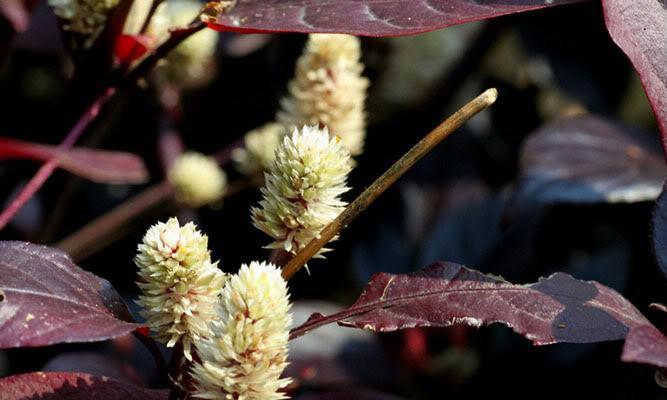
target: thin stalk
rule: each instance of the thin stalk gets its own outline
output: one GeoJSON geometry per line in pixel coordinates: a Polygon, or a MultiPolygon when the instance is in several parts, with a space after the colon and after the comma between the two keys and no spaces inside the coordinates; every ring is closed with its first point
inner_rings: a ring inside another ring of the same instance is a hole
{"type": "MultiPolygon", "coordinates": [[[[4,228],[20,210],[43,185],[57,167],[58,163],[57,158],[53,157],[43,163],[39,170],[30,180],[18,195],[0,215],[0,231],[4,228]]],[[[115,88],[108,88],[98,97],[72,128],[58,147],[56,153],[69,150],[76,142],[81,135],[96,118],[101,108],[112,98],[116,91],[115,88]]]]}
{"type": "Polygon", "coordinates": [[[318,237],[310,242],[283,267],[282,274],[285,279],[289,279],[325,245],[369,206],[375,200],[404,174],[418,161],[433,149],[438,144],[475,115],[490,106],[496,101],[498,94],[497,89],[489,89],[464,106],[434,129],[396,162],[363,192],[331,223],[325,227],[318,237]]]}

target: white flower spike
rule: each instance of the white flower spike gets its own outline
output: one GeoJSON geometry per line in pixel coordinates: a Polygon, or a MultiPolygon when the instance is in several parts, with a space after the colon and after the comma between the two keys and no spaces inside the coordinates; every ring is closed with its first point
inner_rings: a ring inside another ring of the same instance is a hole
{"type": "Polygon", "coordinates": [[[63,29],[67,31],[81,35],[85,37],[84,48],[90,48],[98,36],[103,30],[108,18],[109,13],[117,6],[120,0],[49,0],[48,3],[53,9],[55,14],[63,21],[63,29]]]}
{"type": "Polygon", "coordinates": [[[316,127],[304,126],[301,132],[295,128],[291,136],[286,136],[276,152],[274,160],[265,176],[265,185],[261,190],[263,197],[258,207],[251,209],[253,224],[275,240],[267,248],[283,249],[294,254],[307,245],[310,241],[318,236],[322,229],[336,218],[343,210],[347,203],[341,201],[341,195],[349,190],[346,184],[347,177],[353,167],[349,152],[342,146],[338,138],[329,136],[327,129],[320,129],[316,127]]]}
{"type": "Polygon", "coordinates": [[[279,269],[272,264],[253,262],[248,265],[242,265],[238,273],[230,278],[222,293],[216,316],[211,324],[212,336],[197,342],[196,349],[201,362],[195,363],[192,372],[196,388],[195,398],[218,400],[275,400],[288,398],[280,390],[286,387],[292,380],[280,377],[287,365],[287,346],[292,318],[289,312],[290,306],[286,282],[282,277],[279,269]]]}
{"type": "Polygon", "coordinates": [[[260,176],[268,169],[275,156],[275,152],[285,135],[285,128],[280,124],[273,122],[264,125],[247,133],[244,138],[245,146],[234,151],[232,156],[236,164],[237,169],[244,174],[251,177],[260,176]]]}
{"type": "Polygon", "coordinates": [[[281,101],[282,109],[277,115],[278,121],[290,129],[307,125],[327,126],[331,134],[339,137],[353,157],[362,153],[365,139],[366,119],[364,104],[369,81],[361,75],[364,67],[360,61],[361,53],[359,38],[353,36],[340,34],[311,34],[303,54],[296,63],[295,76],[288,86],[289,95],[281,101]]]}
{"type": "Polygon", "coordinates": [[[171,348],[181,339],[186,358],[191,359],[191,343],[211,335],[207,324],[214,316],[214,306],[218,301],[227,276],[211,261],[207,245],[208,238],[196,229],[195,225],[191,222],[181,227],[176,218],[171,218],[165,223],[157,223],[148,230],[138,248],[135,263],[139,269],[140,282],[137,283],[143,293],[136,302],[143,307],[142,314],[157,339],[171,348]]]}

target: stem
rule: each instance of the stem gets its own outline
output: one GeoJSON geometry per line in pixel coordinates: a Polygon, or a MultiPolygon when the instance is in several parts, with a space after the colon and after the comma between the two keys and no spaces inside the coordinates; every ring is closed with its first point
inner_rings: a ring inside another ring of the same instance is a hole
{"type": "Polygon", "coordinates": [[[145,19],[139,32],[139,34],[143,34],[142,35],[146,33],[150,24],[151,20],[155,13],[158,7],[164,0],[153,0],[151,7],[145,19]]]}
{"type": "Polygon", "coordinates": [[[363,192],[332,222],[323,229],[318,238],[314,239],[283,267],[282,274],[285,279],[289,279],[326,244],[344,228],[348,225],[419,160],[434,148],[438,144],[476,114],[490,106],[496,101],[498,94],[497,89],[489,89],[464,106],[434,129],[396,162],[363,192]]]}
{"type": "MultiPolygon", "coordinates": [[[[42,164],[38,171],[30,180],[18,195],[0,215],[0,230],[4,229],[9,222],[43,185],[57,167],[58,163],[57,158],[52,157],[42,164]]],[[[80,118],[61,143],[57,148],[57,153],[69,150],[88,127],[96,118],[102,106],[106,104],[115,94],[115,88],[108,88],[105,92],[98,97],[84,114],[80,118]]]]}
{"type": "MultiPolygon", "coordinates": [[[[90,256],[114,241],[124,236],[119,231],[146,212],[173,198],[173,187],[166,180],[148,188],[134,197],[127,200],[111,211],[90,222],[54,245],[61,249],[71,256],[74,260],[79,261],[90,256]]],[[[253,181],[242,181],[233,183],[228,186],[223,198],[230,197],[256,185],[253,181]]]]}

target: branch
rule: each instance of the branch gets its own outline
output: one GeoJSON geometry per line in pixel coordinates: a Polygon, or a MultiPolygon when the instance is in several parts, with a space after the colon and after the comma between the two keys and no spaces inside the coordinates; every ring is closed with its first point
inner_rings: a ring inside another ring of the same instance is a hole
{"type": "Polygon", "coordinates": [[[375,200],[394,183],[418,161],[429,152],[438,144],[471,118],[494,103],[497,99],[498,93],[496,89],[489,89],[460,109],[438,126],[406,153],[349,205],[336,219],[323,229],[318,238],[314,239],[283,267],[282,274],[287,281],[327,243],[360,214],[375,200]]]}
{"type": "MultiPolygon", "coordinates": [[[[58,163],[57,158],[51,158],[43,163],[39,170],[30,180],[15,199],[10,204],[0,215],[0,231],[6,226],[18,212],[43,185],[57,167],[58,163]]],[[[113,96],[116,92],[115,88],[109,88],[97,98],[84,114],[83,114],[58,147],[57,150],[61,152],[69,150],[76,142],[81,135],[86,129],[96,118],[102,106],[106,104],[113,96]]]]}

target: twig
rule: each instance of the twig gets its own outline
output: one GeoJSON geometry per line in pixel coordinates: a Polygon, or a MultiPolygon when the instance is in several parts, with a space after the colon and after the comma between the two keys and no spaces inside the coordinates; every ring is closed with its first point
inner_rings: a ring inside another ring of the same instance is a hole
{"type": "MultiPolygon", "coordinates": [[[[172,198],[174,193],[172,186],[165,180],[144,190],[139,194],[127,200],[111,211],[90,222],[54,245],[69,254],[74,260],[79,261],[93,254],[119,238],[118,230],[127,225],[147,211],[156,207],[172,198]]],[[[257,186],[255,181],[242,181],[229,185],[223,197],[226,198],[239,193],[251,187],[257,186]]]]}
{"type": "Polygon", "coordinates": [[[360,195],[331,223],[324,228],[318,238],[314,239],[283,267],[282,274],[286,280],[290,278],[326,244],[362,212],[389,187],[394,183],[420,159],[429,152],[438,144],[476,114],[490,106],[496,101],[498,94],[496,89],[489,89],[464,106],[434,129],[396,162],[360,195]]]}
{"type": "MultiPolygon", "coordinates": [[[[59,163],[55,157],[44,162],[38,171],[30,180],[18,195],[0,215],[0,231],[4,228],[18,212],[43,185],[57,167],[59,163]]],[[[75,143],[88,126],[95,120],[102,106],[106,104],[112,97],[115,93],[115,88],[109,88],[100,95],[80,118],[58,147],[58,152],[69,150],[75,143]]]]}
{"type": "Polygon", "coordinates": [[[153,0],[151,7],[145,19],[139,32],[139,34],[145,34],[147,31],[151,21],[156,11],[159,6],[165,0],[153,0]]]}

